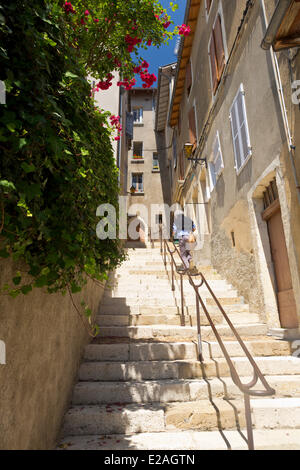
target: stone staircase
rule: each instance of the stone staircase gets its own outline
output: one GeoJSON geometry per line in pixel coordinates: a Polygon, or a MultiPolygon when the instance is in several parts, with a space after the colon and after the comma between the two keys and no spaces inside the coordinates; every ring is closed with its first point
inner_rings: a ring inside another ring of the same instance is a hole
{"type": "MultiPolygon", "coordinates": [[[[159,248],[128,250],[128,260],[112,275],[104,296],[97,320],[101,328],[99,337],[86,347],[84,359],[79,371],[79,380],[74,390],[72,404],[64,419],[63,434],[59,447],[63,449],[136,450],[167,450],[248,449],[243,435],[245,428],[243,396],[231,379],[228,366],[203,312],[201,316],[204,364],[197,362],[197,337],[195,307],[195,294],[188,281],[184,280],[185,301],[184,316],[181,315],[179,279],[176,275],[176,291],[172,293],[170,269],[165,270],[159,248]]],[[[251,398],[255,445],[257,449],[300,449],[300,358],[292,357],[289,343],[267,336],[267,328],[233,288],[210,267],[205,267],[202,271],[270,384],[277,392],[274,398],[251,398]]],[[[201,294],[244,383],[252,381],[252,369],[206,289],[201,287],[201,294]]]]}

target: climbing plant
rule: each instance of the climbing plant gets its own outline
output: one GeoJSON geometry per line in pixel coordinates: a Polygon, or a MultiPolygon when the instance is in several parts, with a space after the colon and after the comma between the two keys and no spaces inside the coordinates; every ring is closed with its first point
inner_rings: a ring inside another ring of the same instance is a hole
{"type": "MultiPolygon", "coordinates": [[[[146,88],[151,86],[157,78],[147,70],[149,66],[143,59],[141,52],[145,47],[158,46],[172,37],[174,33],[185,34],[176,27],[173,33],[168,31],[171,21],[167,13],[156,0],[74,0],[70,2],[55,0],[0,0],[0,80],[6,84],[6,103],[0,106],[0,258],[11,258],[24,268],[16,270],[11,283],[1,287],[1,291],[14,297],[20,294],[27,294],[34,288],[47,288],[48,292],[80,292],[88,276],[97,281],[106,280],[106,273],[117,266],[125,257],[119,240],[99,240],[96,236],[96,208],[103,203],[109,203],[118,208],[118,171],[115,165],[112,147],[113,132],[117,129],[119,136],[122,129],[116,117],[97,109],[93,100],[94,93],[100,93],[109,88],[116,71],[121,76],[118,85],[130,89],[135,83],[134,75],[139,72],[146,88]],[[96,86],[92,90],[89,75],[97,81],[96,86]]],[[[91,312],[85,306],[85,312],[88,317],[91,312]]]]}

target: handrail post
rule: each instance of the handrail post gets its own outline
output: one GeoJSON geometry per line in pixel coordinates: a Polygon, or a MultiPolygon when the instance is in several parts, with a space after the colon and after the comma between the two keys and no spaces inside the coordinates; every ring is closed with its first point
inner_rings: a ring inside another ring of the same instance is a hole
{"type": "Polygon", "coordinates": [[[254,450],[254,445],[253,430],[251,413],[250,398],[249,394],[244,393],[245,413],[247,429],[248,445],[249,450],[254,450]]]}
{"type": "Polygon", "coordinates": [[[203,352],[202,343],[201,330],[201,326],[200,309],[200,305],[198,295],[198,290],[196,293],[196,309],[197,319],[198,337],[198,353],[200,362],[204,363],[203,352]]]}
{"type": "Polygon", "coordinates": [[[173,259],[171,259],[171,265],[172,281],[172,290],[174,293],[175,289],[174,274],[174,266],[173,259]]]}
{"type": "Polygon", "coordinates": [[[160,237],[160,253],[163,254],[163,237],[162,230],[162,226],[160,223],[159,227],[160,237]]]}
{"type": "Polygon", "coordinates": [[[185,326],[185,322],[184,307],[184,300],[183,283],[183,274],[180,274],[180,280],[181,298],[181,313],[182,321],[181,319],[182,325],[183,326],[185,326]]]}

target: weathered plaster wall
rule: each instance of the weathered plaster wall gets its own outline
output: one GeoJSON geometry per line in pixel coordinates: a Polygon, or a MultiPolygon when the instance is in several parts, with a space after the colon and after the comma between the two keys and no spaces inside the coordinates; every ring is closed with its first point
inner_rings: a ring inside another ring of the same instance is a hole
{"type": "MultiPolygon", "coordinates": [[[[84,346],[89,342],[89,338],[71,302],[70,297],[57,294],[50,295],[41,291],[41,289],[35,289],[31,294],[13,299],[7,296],[0,296],[0,339],[6,343],[6,365],[0,365],[0,449],[14,450],[19,449],[50,449],[54,446],[59,433],[64,413],[68,407],[77,372],[84,346]]],[[[90,281],[82,294],[74,295],[78,306],[83,297],[95,313],[97,309],[104,290],[90,281]]],[[[0,266],[0,285],[11,278],[13,271],[12,263],[2,260],[0,266]]]]}
{"type": "Polygon", "coordinates": [[[224,278],[238,288],[239,294],[245,297],[245,299],[250,305],[250,309],[254,312],[261,313],[263,307],[261,291],[257,276],[254,252],[252,245],[250,221],[248,210],[248,206],[246,201],[238,201],[219,227],[212,232],[212,264],[224,278]]]}

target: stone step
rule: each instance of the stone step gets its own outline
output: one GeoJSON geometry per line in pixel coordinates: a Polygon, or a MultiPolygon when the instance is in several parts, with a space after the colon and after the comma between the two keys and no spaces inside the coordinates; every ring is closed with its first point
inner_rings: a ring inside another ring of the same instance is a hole
{"type": "MultiPolygon", "coordinates": [[[[108,435],[72,436],[68,436],[61,441],[58,450],[95,450],[106,451],[111,450],[116,451],[127,450],[170,450],[178,451],[179,446],[178,441],[180,437],[180,450],[184,451],[231,450],[247,450],[247,444],[241,434],[247,436],[246,429],[240,431],[232,430],[220,432],[221,431],[190,431],[172,432],[150,433],[142,433],[131,435],[108,435]]],[[[254,430],[254,442],[256,450],[300,450],[300,430],[296,429],[286,429],[265,430],[254,430]]],[[[169,457],[170,464],[183,464],[187,462],[186,458],[183,460],[169,457]]],[[[157,461],[153,459],[146,462],[153,464],[157,461]]]]}
{"type": "Polygon", "coordinates": [[[188,430],[195,429],[199,430],[216,429],[221,425],[223,429],[232,429],[236,427],[237,419],[237,414],[241,428],[245,425],[244,421],[242,403],[236,401],[233,408],[231,403],[219,399],[215,399],[213,407],[209,400],[203,400],[196,402],[165,404],[122,405],[90,406],[74,406],[66,413],[63,434],[68,435],[120,434],[124,433],[129,434],[148,432],[161,432],[167,430],[188,430]],[[220,417],[216,412],[215,405],[219,408],[220,417]]]}
{"type": "MultiPolygon", "coordinates": [[[[153,271],[144,272],[145,270],[143,269],[143,275],[133,267],[123,271],[117,271],[111,276],[110,280],[121,280],[130,278],[133,282],[141,280],[141,281],[150,283],[154,283],[159,280],[166,281],[170,282],[171,278],[171,270],[158,270],[158,273],[153,273],[153,271]],[[134,273],[129,273],[129,271],[134,271],[134,273]]],[[[219,274],[215,273],[203,273],[205,276],[207,281],[214,280],[224,280],[219,274]]],[[[180,279],[180,274],[174,273],[176,280],[179,281],[180,279]]],[[[187,277],[185,276],[182,278],[187,282],[187,277]]]]}
{"type": "MultiPolygon", "coordinates": [[[[152,315],[174,315],[181,314],[181,302],[171,306],[165,306],[153,305],[148,306],[140,305],[135,303],[127,304],[123,301],[109,300],[109,302],[103,302],[100,307],[100,315],[152,315]]],[[[257,314],[249,312],[249,305],[238,303],[227,304],[227,302],[237,300],[235,299],[224,299],[223,307],[226,313],[228,314],[244,316],[246,318],[248,314],[250,320],[257,318],[257,314]]],[[[196,304],[184,307],[185,315],[196,315],[196,304]]],[[[220,311],[216,305],[208,306],[208,310],[211,315],[220,315],[220,311]]],[[[201,307],[199,311],[202,311],[201,307]]]]}
{"type": "MultiPolygon", "coordinates": [[[[99,333],[99,337],[119,337],[137,339],[147,339],[173,337],[177,341],[184,338],[197,339],[197,327],[170,326],[166,325],[155,325],[153,326],[130,326],[122,327],[110,326],[106,327],[102,326],[99,333]]],[[[263,335],[264,337],[267,333],[267,327],[265,324],[257,323],[251,323],[253,324],[237,325],[236,328],[237,332],[241,335],[250,336],[263,335]]],[[[215,336],[211,328],[205,326],[201,328],[203,341],[215,340],[215,336]]],[[[217,330],[221,336],[232,336],[232,330],[226,325],[216,325],[217,330]]]]}
{"type": "MultiPolygon", "coordinates": [[[[84,357],[85,361],[122,361],[126,362],[131,361],[172,360],[197,359],[197,349],[196,344],[192,342],[160,343],[142,343],[120,344],[90,344],[85,348],[84,357]]],[[[290,346],[288,342],[277,340],[262,340],[256,339],[254,340],[245,341],[245,345],[253,356],[257,356],[266,357],[275,355],[278,356],[290,356],[290,346]]],[[[223,358],[223,354],[219,345],[216,341],[208,343],[203,343],[203,354],[205,359],[223,358]]],[[[230,356],[235,357],[244,356],[240,347],[235,341],[225,341],[224,343],[230,356]]]]}
{"type": "MultiPolygon", "coordinates": [[[[99,326],[127,326],[150,325],[157,325],[162,324],[180,326],[180,325],[187,326],[197,326],[197,318],[195,314],[182,316],[182,315],[178,313],[175,315],[120,315],[97,315],[96,320],[99,326]]],[[[245,315],[237,313],[228,315],[233,324],[246,324],[250,322],[257,323],[259,322],[259,316],[254,314],[243,314],[245,315]]],[[[217,314],[210,314],[214,324],[227,324],[221,313],[217,314]]],[[[200,321],[202,326],[207,326],[210,324],[208,319],[204,314],[200,314],[200,321]]]]}
{"type": "MultiPolygon", "coordinates": [[[[150,293],[146,291],[143,293],[128,293],[125,297],[125,293],[119,294],[113,294],[111,297],[108,293],[104,295],[101,305],[108,305],[110,302],[129,305],[139,304],[146,305],[144,304],[162,306],[174,306],[175,302],[176,301],[181,303],[181,296],[179,292],[171,292],[158,293],[160,292],[150,293]]],[[[238,303],[234,300],[238,299],[236,291],[232,290],[226,291],[216,291],[217,297],[229,300],[227,302],[238,303]]],[[[195,305],[195,293],[193,292],[190,294],[185,294],[184,299],[186,305],[195,305]]],[[[201,291],[201,297],[203,301],[210,299],[210,293],[207,291],[201,291]]],[[[224,306],[225,302],[220,304],[224,306]]]]}
{"type": "MultiPolygon", "coordinates": [[[[123,404],[144,403],[160,403],[189,402],[207,399],[210,395],[214,398],[220,398],[225,397],[231,399],[240,398],[244,395],[233,382],[231,377],[225,377],[221,380],[217,378],[210,380],[160,380],[146,381],[138,383],[126,382],[79,382],[74,389],[72,404],[77,405],[123,404]]],[[[276,392],[276,397],[300,397],[300,375],[298,376],[266,376],[266,379],[270,386],[274,388],[276,392]]],[[[253,377],[248,377],[243,380],[244,383],[250,383],[253,377]]],[[[259,384],[255,388],[260,389],[259,384]]]]}
{"type": "MultiPolygon", "coordinates": [[[[129,292],[141,289],[146,289],[150,291],[156,291],[158,287],[161,290],[167,290],[171,291],[171,282],[167,279],[151,283],[141,279],[132,280],[134,279],[130,278],[125,278],[113,281],[107,283],[106,291],[113,290],[125,290],[127,293],[127,288],[129,292]]],[[[208,283],[213,290],[217,289],[222,290],[233,290],[232,286],[224,280],[212,280],[208,283]]],[[[189,283],[188,281],[184,281],[184,291],[193,291],[193,287],[189,283]]],[[[176,281],[175,284],[176,289],[180,290],[180,282],[176,281]]],[[[200,291],[203,289],[201,287],[200,291]]]]}
{"type": "MultiPolygon", "coordinates": [[[[190,359],[182,360],[139,361],[135,362],[133,361],[125,362],[121,361],[109,362],[86,362],[81,365],[79,371],[79,380],[84,381],[142,381],[146,380],[187,379],[226,377],[230,376],[230,369],[224,357],[211,360],[206,360],[203,365],[199,361],[190,359]]],[[[256,357],[255,360],[263,375],[300,375],[300,360],[293,357],[284,356],[280,357],[256,357]]],[[[240,357],[231,359],[239,375],[244,377],[253,375],[253,369],[247,358],[240,357]]]]}
{"type": "MultiPolygon", "coordinates": [[[[190,402],[179,402],[167,404],[115,405],[74,406],[66,413],[63,433],[68,436],[77,435],[117,434],[132,434],[148,432],[157,432],[179,430],[194,430],[198,431],[224,429],[245,428],[244,405],[242,400],[224,400],[217,398],[212,400],[202,400],[190,402]]],[[[251,406],[254,428],[259,429],[276,429],[280,428],[293,429],[300,429],[300,398],[280,398],[276,399],[251,399],[251,406]]]]}

